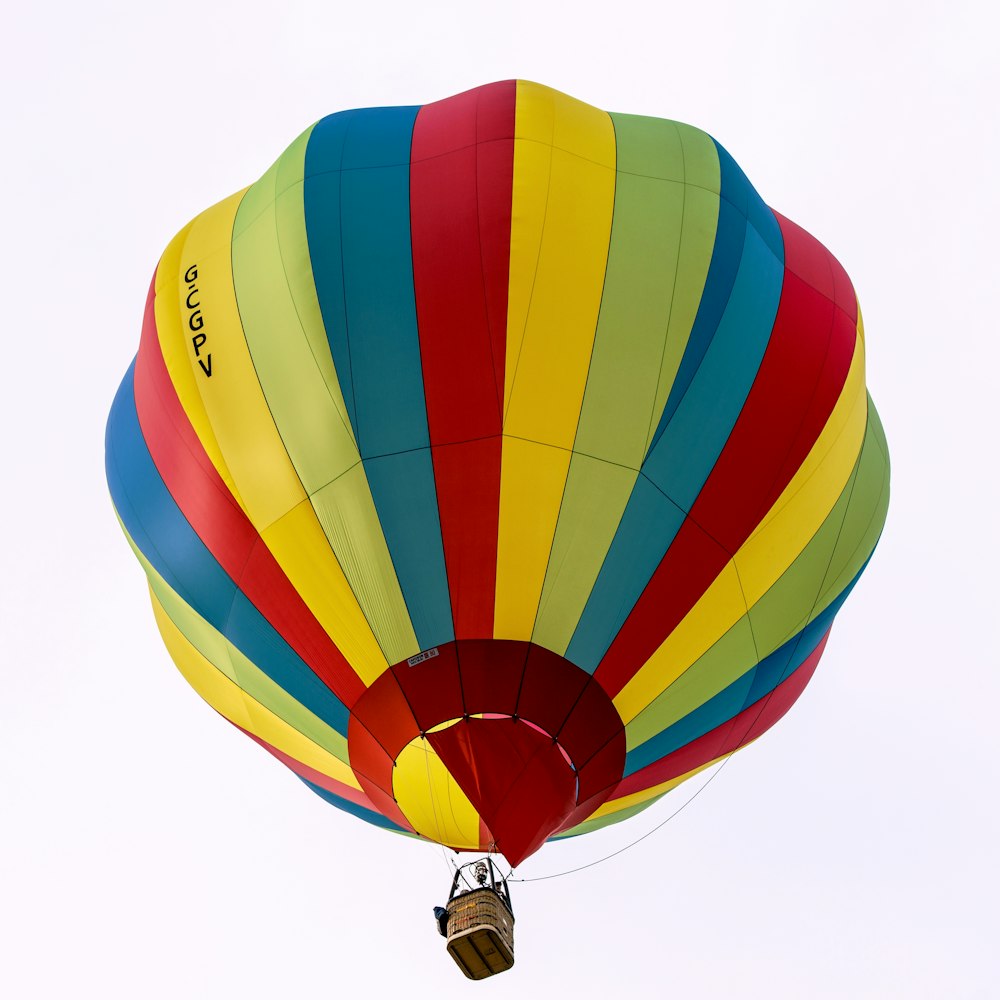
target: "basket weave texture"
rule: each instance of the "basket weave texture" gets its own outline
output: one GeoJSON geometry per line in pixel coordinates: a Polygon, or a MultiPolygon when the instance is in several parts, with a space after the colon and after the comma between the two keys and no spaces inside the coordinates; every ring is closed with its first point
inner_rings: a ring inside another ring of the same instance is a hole
{"type": "Polygon", "coordinates": [[[509,951],[513,952],[513,932],[514,918],[511,912],[495,892],[487,888],[473,890],[456,897],[448,902],[449,919],[447,927],[449,939],[478,926],[487,925],[495,928],[509,951]]]}

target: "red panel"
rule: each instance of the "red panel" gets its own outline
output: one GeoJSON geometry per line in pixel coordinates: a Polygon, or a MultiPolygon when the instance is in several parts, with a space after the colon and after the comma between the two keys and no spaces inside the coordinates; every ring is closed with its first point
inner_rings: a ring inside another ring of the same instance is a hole
{"type": "Polygon", "coordinates": [[[349,761],[356,776],[366,789],[365,780],[391,794],[392,786],[392,771],[394,758],[390,756],[369,729],[352,716],[349,723],[348,731],[349,761]]]}
{"type": "Polygon", "coordinates": [[[686,773],[725,754],[732,753],[764,733],[786,713],[802,692],[815,671],[829,637],[829,630],[811,655],[784,681],[772,692],[727,722],[669,755],[622,779],[614,793],[615,798],[641,791],[686,773]]]}
{"type": "Polygon", "coordinates": [[[621,729],[579,769],[578,799],[582,802],[594,802],[592,809],[596,808],[605,798],[610,797],[622,775],[626,751],[626,740],[624,729],[621,729]],[[601,798],[603,792],[607,793],[601,798]]]}
{"type": "Polygon", "coordinates": [[[359,782],[379,812],[384,816],[404,829],[412,831],[413,827],[396,803],[392,795],[386,792],[380,787],[367,780],[364,776],[358,775],[359,782]]]}
{"type": "Polygon", "coordinates": [[[682,525],[676,537],[596,671],[594,676],[610,697],[614,698],[688,612],[693,604],[708,587],[729,559],[729,554],[708,536],[692,519],[688,517],[682,525]]]}
{"type": "Polygon", "coordinates": [[[235,726],[298,775],[316,785],[342,798],[365,808],[378,811],[364,792],[342,783],[306,765],[281,751],[259,737],[240,726],[235,726]]]}
{"type": "Polygon", "coordinates": [[[433,447],[432,451],[439,512],[456,638],[492,638],[495,600],[496,556],[499,514],[500,468],[502,440],[499,436],[460,443],[433,447]]]}
{"type": "Polygon", "coordinates": [[[559,826],[575,805],[576,777],[551,738],[528,725],[509,719],[470,719],[427,737],[432,745],[493,834],[498,848],[514,866],[539,847],[559,826]]]}
{"type": "Polygon", "coordinates": [[[516,711],[518,694],[529,649],[528,644],[511,640],[467,640],[457,644],[463,692],[466,710],[470,714],[489,712],[505,715],[513,715],[516,711]]]}
{"type": "Polygon", "coordinates": [[[317,621],[281,569],[231,494],[206,454],[178,400],[161,353],[155,327],[153,286],[147,302],[135,372],[135,399],[141,429],[156,468],[180,510],[220,565],[258,610],[322,681],[350,708],[365,689],[363,683],[317,621]]]}
{"type": "MultiPolygon", "coordinates": [[[[354,755],[352,740],[357,726],[361,726],[375,738],[393,761],[405,746],[420,733],[420,728],[415,720],[405,696],[394,674],[390,670],[384,672],[374,681],[354,707],[350,718],[348,736],[352,763],[354,755]]],[[[446,720],[438,718],[433,725],[446,720]]]]}
{"type": "Polygon", "coordinates": [[[463,640],[437,647],[437,655],[413,665],[400,662],[377,678],[353,708],[347,735],[351,764],[367,795],[393,820],[397,815],[384,811],[391,806],[393,762],[401,750],[422,731],[479,813],[487,846],[494,839],[513,864],[530,854],[577,809],[577,789],[596,808],[612,792],[623,771],[625,756],[624,728],[613,703],[594,679],[558,654],[526,642],[510,640],[463,640]],[[430,729],[464,715],[464,720],[436,733],[430,729]]]}
{"type": "MultiPolygon", "coordinates": [[[[516,710],[516,715],[539,726],[552,736],[558,736],[571,712],[575,713],[575,707],[582,691],[591,680],[588,674],[560,656],[544,648],[532,645],[529,651],[516,710]]],[[[600,721],[588,715],[585,725],[593,729],[600,721]]],[[[621,726],[617,713],[612,710],[613,722],[621,726]]],[[[602,693],[605,702],[610,704],[609,699],[602,693]]]]}
{"type": "Polygon", "coordinates": [[[412,666],[405,662],[395,665],[392,670],[420,730],[425,731],[442,722],[461,717],[465,714],[455,644],[451,643],[437,648],[437,655],[412,666]]]}
{"type": "Polygon", "coordinates": [[[511,81],[483,87],[421,108],[415,122],[411,154],[411,233],[414,285],[426,403],[444,547],[457,638],[492,637],[499,493],[501,416],[512,188],[515,84],[511,81]],[[490,445],[454,450],[440,446],[496,438],[490,445]]]}
{"type": "Polygon", "coordinates": [[[857,325],[857,300],[853,286],[843,266],[822,244],[806,231],[777,212],[773,212],[781,229],[785,247],[786,267],[831,300],[846,313],[852,325],[857,325]]]}
{"type": "MultiPolygon", "coordinates": [[[[578,768],[583,768],[600,749],[609,743],[617,733],[624,734],[623,725],[614,706],[601,686],[595,679],[589,677],[589,682],[574,705],[564,725],[556,734],[560,743],[578,768]]],[[[624,765],[624,743],[623,739],[621,757],[618,763],[619,775],[624,765]]]]}
{"type": "Polygon", "coordinates": [[[778,217],[786,240],[786,268],[780,302],[768,347],[743,409],[724,448],[686,520],[595,674],[613,698],[690,610],[785,489],[825,426],[844,386],[855,346],[855,328],[843,311],[834,308],[835,278],[831,255],[809,235],[778,217]],[[822,291],[797,276],[801,272],[822,291]]]}

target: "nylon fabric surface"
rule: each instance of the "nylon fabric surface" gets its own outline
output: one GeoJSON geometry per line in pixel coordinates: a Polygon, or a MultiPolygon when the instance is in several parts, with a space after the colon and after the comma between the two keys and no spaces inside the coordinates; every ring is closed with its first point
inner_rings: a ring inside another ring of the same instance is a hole
{"type": "Polygon", "coordinates": [[[865,336],[856,294],[843,266],[813,236],[769,207],[721,143],[689,124],[601,110],[534,82],[503,81],[422,106],[342,110],[305,129],[255,183],[199,214],[166,246],[151,283],[136,357],[111,408],[106,437],[106,476],[120,524],[147,578],[156,621],[172,659],[201,698],[332,805],[375,826],[464,850],[498,849],[515,865],[549,839],[581,835],[633,817],[688,779],[762,736],[799,698],[829,642],[833,623],[872,556],[889,508],[889,447],[865,382],[865,336]]]}

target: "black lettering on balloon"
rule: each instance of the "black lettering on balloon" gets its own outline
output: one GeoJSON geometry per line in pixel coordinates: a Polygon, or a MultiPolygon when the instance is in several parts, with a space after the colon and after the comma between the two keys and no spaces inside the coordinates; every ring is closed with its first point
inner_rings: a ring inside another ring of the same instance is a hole
{"type": "Polygon", "coordinates": [[[197,264],[191,264],[184,273],[184,280],[187,284],[186,296],[184,300],[188,313],[187,321],[189,330],[195,334],[191,339],[195,356],[201,369],[207,378],[212,376],[212,354],[207,352],[202,358],[202,349],[207,343],[207,333],[201,332],[206,323],[200,307],[201,305],[197,283],[199,273],[197,264]]]}

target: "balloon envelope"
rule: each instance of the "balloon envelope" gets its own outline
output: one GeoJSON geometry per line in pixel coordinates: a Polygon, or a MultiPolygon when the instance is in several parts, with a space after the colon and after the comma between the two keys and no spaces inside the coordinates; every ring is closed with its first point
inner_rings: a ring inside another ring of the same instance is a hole
{"type": "Polygon", "coordinates": [[[258,182],[196,216],[165,249],[149,293],[138,354],[114,402],[107,430],[107,474],[118,517],[148,577],[156,619],[174,662],[202,697],[332,803],[375,824],[467,850],[496,847],[515,865],[551,837],[586,832],[631,816],[695,773],[757,737],[786,712],[814,672],[836,614],[875,548],[888,504],[888,459],[882,428],[865,389],[863,328],[852,283],[832,254],[800,228],[767,207],[729,154],[703,131],[676,122],[604,112],[534,83],[510,80],[427,105],[335,113],[305,131],[258,182]]]}

